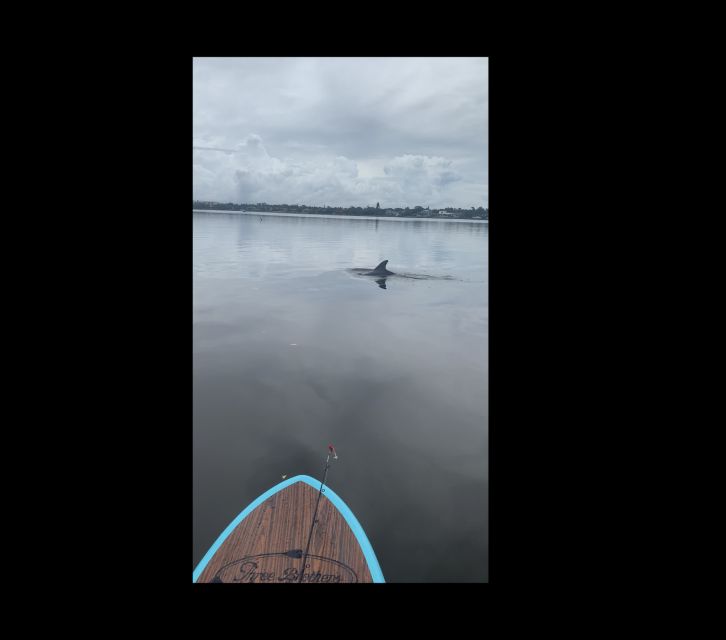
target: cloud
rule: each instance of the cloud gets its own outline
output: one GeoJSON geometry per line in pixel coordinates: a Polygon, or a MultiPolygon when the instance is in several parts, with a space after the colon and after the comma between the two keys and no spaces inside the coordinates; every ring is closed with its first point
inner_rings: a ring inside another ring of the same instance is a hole
{"type": "Polygon", "coordinates": [[[488,64],[486,58],[233,58],[229,59],[200,58],[194,60],[193,115],[193,191],[197,199],[250,202],[364,205],[380,201],[382,206],[479,206],[487,192],[488,64]]]}
{"type": "Polygon", "coordinates": [[[202,145],[194,147],[194,199],[249,203],[258,202],[319,205],[362,206],[379,202],[386,207],[425,205],[432,206],[447,206],[453,198],[448,186],[462,179],[449,158],[406,155],[391,158],[384,163],[382,175],[361,176],[357,162],[344,156],[337,156],[327,161],[294,162],[270,156],[260,135],[251,134],[232,148],[220,148],[202,145]]]}
{"type": "Polygon", "coordinates": [[[408,182],[420,183],[424,185],[429,184],[433,187],[443,188],[450,183],[463,179],[452,167],[452,161],[441,157],[431,157],[409,154],[395,158],[384,166],[384,174],[408,182]]]}

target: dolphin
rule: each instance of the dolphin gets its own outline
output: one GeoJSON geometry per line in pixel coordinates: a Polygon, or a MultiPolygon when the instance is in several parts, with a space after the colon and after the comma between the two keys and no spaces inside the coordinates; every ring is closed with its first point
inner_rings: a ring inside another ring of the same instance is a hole
{"type": "Polygon", "coordinates": [[[379,264],[373,270],[363,274],[367,276],[381,276],[394,275],[394,272],[389,271],[386,267],[388,260],[384,260],[379,264]]]}

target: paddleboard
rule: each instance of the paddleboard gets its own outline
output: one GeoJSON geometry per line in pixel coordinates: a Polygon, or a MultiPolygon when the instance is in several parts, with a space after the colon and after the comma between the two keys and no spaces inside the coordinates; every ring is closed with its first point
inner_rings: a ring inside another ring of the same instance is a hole
{"type": "Polygon", "coordinates": [[[372,583],[386,582],[372,547],[361,525],[344,501],[328,485],[321,487],[321,482],[307,475],[298,475],[280,483],[258,497],[234,519],[213,544],[193,572],[193,583],[372,583]]]}

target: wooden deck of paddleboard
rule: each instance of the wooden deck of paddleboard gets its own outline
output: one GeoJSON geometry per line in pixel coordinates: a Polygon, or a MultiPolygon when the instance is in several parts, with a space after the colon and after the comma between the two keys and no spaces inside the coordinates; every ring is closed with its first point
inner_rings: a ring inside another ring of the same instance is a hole
{"type": "Polygon", "coordinates": [[[300,480],[271,496],[246,516],[226,538],[199,576],[197,582],[250,583],[299,583],[302,571],[302,582],[373,582],[365,557],[355,536],[342,515],[325,495],[321,495],[304,570],[302,565],[319,491],[300,480]]]}

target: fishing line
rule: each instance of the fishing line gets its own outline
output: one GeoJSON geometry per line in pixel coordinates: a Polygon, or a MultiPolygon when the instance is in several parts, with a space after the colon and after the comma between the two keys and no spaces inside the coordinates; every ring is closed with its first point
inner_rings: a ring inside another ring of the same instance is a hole
{"type": "Polygon", "coordinates": [[[338,458],[333,445],[328,446],[329,451],[326,460],[326,464],[323,479],[319,491],[314,512],[310,530],[306,547],[303,557],[299,581],[302,583],[303,576],[305,571],[306,563],[313,531],[315,524],[319,505],[322,494],[324,491],[324,487],[328,472],[331,452],[334,456],[334,460],[338,458]]]}

